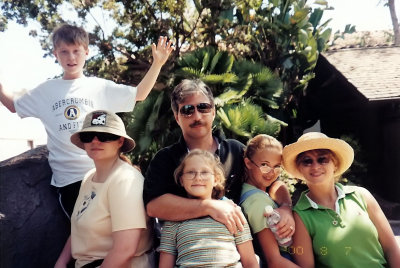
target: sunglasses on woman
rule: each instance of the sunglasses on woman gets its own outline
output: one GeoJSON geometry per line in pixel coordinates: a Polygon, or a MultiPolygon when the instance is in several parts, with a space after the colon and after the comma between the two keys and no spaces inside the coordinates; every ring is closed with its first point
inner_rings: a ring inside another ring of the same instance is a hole
{"type": "Polygon", "coordinates": [[[82,132],[78,134],[82,143],[91,143],[95,136],[101,142],[107,142],[119,140],[120,136],[108,133],[102,132],[82,132]]]}
{"type": "Polygon", "coordinates": [[[181,115],[185,117],[188,117],[192,116],[196,109],[200,113],[210,113],[213,107],[211,104],[207,103],[200,103],[196,105],[192,105],[192,104],[182,106],[179,111],[181,115]]]}
{"type": "MultiPolygon", "coordinates": [[[[318,158],[317,156],[316,162],[320,165],[325,165],[329,163],[330,161],[330,157],[328,156],[319,156],[318,158]]],[[[311,158],[309,157],[305,157],[301,159],[300,162],[301,165],[307,167],[311,166],[314,162],[315,161],[311,158]]]]}

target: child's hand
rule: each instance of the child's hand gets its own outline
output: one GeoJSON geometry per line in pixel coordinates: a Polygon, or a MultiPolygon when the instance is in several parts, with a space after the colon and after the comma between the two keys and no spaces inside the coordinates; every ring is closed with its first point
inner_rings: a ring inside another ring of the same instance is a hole
{"type": "Polygon", "coordinates": [[[160,36],[158,42],[157,47],[153,42],[152,46],[153,64],[164,65],[168,58],[170,54],[175,48],[176,47],[172,46],[172,41],[167,42],[167,37],[160,36]]]}

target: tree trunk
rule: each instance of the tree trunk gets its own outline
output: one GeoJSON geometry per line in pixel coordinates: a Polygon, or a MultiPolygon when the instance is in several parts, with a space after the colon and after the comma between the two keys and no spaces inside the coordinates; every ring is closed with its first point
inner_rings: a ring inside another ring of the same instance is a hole
{"type": "Polygon", "coordinates": [[[398,20],[396,14],[395,5],[394,0],[388,0],[388,4],[391,16],[392,23],[394,32],[394,41],[395,46],[400,46],[400,29],[398,20]]]}

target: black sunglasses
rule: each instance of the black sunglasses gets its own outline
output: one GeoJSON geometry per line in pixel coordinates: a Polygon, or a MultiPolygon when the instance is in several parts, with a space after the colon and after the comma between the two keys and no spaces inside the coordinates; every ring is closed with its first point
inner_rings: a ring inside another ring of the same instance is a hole
{"type": "MultiPolygon", "coordinates": [[[[321,165],[325,165],[329,163],[330,161],[330,157],[328,156],[321,156],[316,159],[316,162],[321,165]]],[[[302,166],[304,166],[308,167],[312,165],[314,161],[312,158],[306,157],[302,159],[301,158],[300,162],[302,166]]]]}
{"type": "Polygon", "coordinates": [[[108,133],[102,132],[82,132],[78,134],[82,143],[91,143],[95,136],[101,142],[107,142],[119,140],[120,136],[108,133]]]}
{"type": "Polygon", "coordinates": [[[212,109],[213,106],[211,104],[207,103],[200,103],[196,105],[189,104],[191,105],[185,105],[181,107],[179,111],[181,115],[185,116],[186,117],[190,117],[194,113],[196,108],[197,108],[197,111],[201,113],[210,113],[212,109]]]}

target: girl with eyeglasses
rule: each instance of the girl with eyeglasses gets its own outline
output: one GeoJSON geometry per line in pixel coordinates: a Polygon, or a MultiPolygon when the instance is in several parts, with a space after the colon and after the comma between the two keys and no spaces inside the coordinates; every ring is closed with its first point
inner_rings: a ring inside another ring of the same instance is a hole
{"type": "Polygon", "coordinates": [[[71,142],[80,148],[85,150],[88,155],[94,162],[95,168],[87,173],[82,182],[77,200],[71,218],[71,234],[55,266],[56,268],[65,267],[72,257],[76,260],[75,267],[153,267],[153,261],[151,252],[152,244],[151,231],[148,218],[145,211],[142,196],[144,179],[140,171],[133,167],[127,157],[121,153],[132,151],[135,146],[134,140],[126,134],[123,122],[116,114],[106,111],[93,111],[86,116],[81,130],[71,136],[71,142]]]}
{"type": "Polygon", "coordinates": [[[320,132],[310,132],[302,135],[296,142],[286,146],[283,150],[283,163],[285,170],[294,177],[305,181],[309,189],[302,193],[294,209],[296,228],[293,245],[294,260],[301,267],[400,267],[400,250],[388,221],[377,202],[370,192],[364,188],[355,186],[344,186],[336,181],[352,164],[354,157],[354,152],[351,146],[344,141],[339,139],[330,138],[320,132]]]}
{"type": "MultiPolygon", "coordinates": [[[[168,221],[164,223],[161,235],[160,254],[159,268],[186,267],[259,267],[251,241],[252,239],[247,222],[244,227],[244,231],[236,234],[231,234],[225,225],[208,216],[200,218],[187,220],[179,222],[174,222],[168,221]]],[[[174,175],[176,183],[182,186],[186,191],[189,198],[205,200],[210,199],[219,199],[223,197],[225,179],[223,169],[217,157],[207,151],[198,149],[194,149],[189,152],[175,171],[174,175]]]]}
{"type": "MultiPolygon", "coordinates": [[[[261,263],[261,267],[299,267],[291,261],[290,255],[286,252],[286,248],[280,247],[273,233],[266,222],[264,211],[265,207],[269,205],[276,209],[279,207],[274,200],[266,191],[272,184],[275,186],[279,184],[273,184],[278,178],[281,172],[282,156],[282,145],[276,138],[263,134],[259,134],[248,141],[244,154],[244,159],[246,170],[244,182],[242,188],[240,204],[245,215],[248,221],[253,235],[255,239],[253,242],[256,254],[260,257],[261,263]]],[[[294,226],[290,226],[287,230],[283,230],[279,233],[281,238],[293,236],[294,226]]]]}

